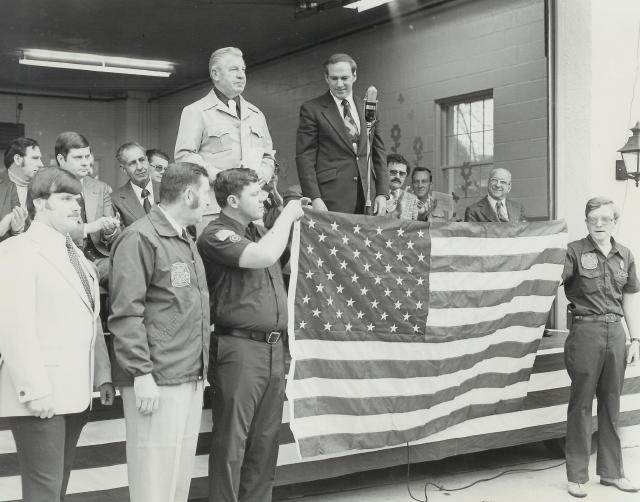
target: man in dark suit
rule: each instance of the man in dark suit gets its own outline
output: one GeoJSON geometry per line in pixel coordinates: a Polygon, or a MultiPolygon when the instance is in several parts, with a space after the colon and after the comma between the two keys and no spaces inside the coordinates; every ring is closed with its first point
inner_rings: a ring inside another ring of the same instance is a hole
{"type": "Polygon", "coordinates": [[[114,193],[112,199],[113,204],[118,212],[125,228],[149,212],[151,208],[159,199],[160,183],[150,180],[150,165],[144,148],[136,142],[129,142],[122,145],[118,150],[116,157],[122,169],[130,179],[114,193]]]}
{"type": "Polygon", "coordinates": [[[465,221],[470,222],[507,222],[514,223],[526,221],[524,207],[520,204],[506,198],[511,189],[511,174],[508,170],[501,168],[496,168],[491,171],[488,183],[488,195],[465,209],[465,221]]]}
{"type": "Polygon", "coordinates": [[[363,99],[353,95],[352,87],[357,77],[357,65],[351,57],[345,54],[334,54],[324,64],[325,78],[330,90],[321,96],[306,102],[301,107],[296,142],[296,164],[303,195],[310,198],[314,209],[361,214],[372,212],[379,215],[386,215],[386,198],[389,192],[389,182],[385,151],[378,122],[374,122],[371,133],[371,151],[372,173],[368,176],[367,162],[368,152],[367,124],[364,119],[363,99]],[[366,200],[373,201],[373,208],[366,207],[366,200]]]}
{"type": "Polygon", "coordinates": [[[4,160],[6,171],[0,171],[0,241],[17,234],[27,229],[35,213],[29,187],[31,181],[38,170],[43,167],[41,151],[37,142],[28,138],[20,137],[11,142],[5,151],[4,160]]]}

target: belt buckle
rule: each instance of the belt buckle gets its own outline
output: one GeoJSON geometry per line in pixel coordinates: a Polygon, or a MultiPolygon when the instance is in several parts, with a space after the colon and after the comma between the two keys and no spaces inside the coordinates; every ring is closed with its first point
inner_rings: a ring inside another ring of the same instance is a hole
{"type": "Polygon", "coordinates": [[[612,313],[609,313],[604,316],[605,323],[613,323],[617,321],[617,315],[612,313]]]}
{"type": "Polygon", "coordinates": [[[269,344],[275,344],[279,341],[281,334],[279,331],[272,331],[267,334],[265,341],[269,344]]]}

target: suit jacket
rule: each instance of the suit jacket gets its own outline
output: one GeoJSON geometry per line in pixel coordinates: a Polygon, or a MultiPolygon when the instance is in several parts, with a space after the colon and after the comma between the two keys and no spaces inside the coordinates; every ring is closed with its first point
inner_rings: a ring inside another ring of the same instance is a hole
{"type": "MultiPolygon", "coordinates": [[[[499,218],[491,206],[487,195],[475,203],[467,207],[465,211],[465,221],[470,222],[499,222],[499,218]]],[[[526,219],[523,205],[516,202],[506,199],[506,205],[509,221],[511,223],[524,222],[526,219]]]]}
{"type": "MultiPolygon", "coordinates": [[[[104,216],[115,217],[115,212],[112,204],[111,195],[112,190],[110,186],[99,180],[87,176],[82,180],[83,186],[83,196],[85,203],[85,210],[88,224],[104,216]]],[[[98,251],[104,256],[109,256],[109,249],[121,231],[118,229],[113,234],[106,237],[102,231],[91,233],[89,236],[98,251]]]]}
{"type": "MultiPolygon", "coordinates": [[[[7,169],[0,168],[0,220],[12,211],[14,207],[20,205],[17,190],[15,185],[9,178],[7,169]]],[[[12,236],[10,228],[4,235],[0,235],[0,241],[12,236]]]]}
{"type": "MultiPolygon", "coordinates": [[[[120,215],[122,221],[125,227],[127,227],[140,218],[146,215],[142,205],[129,181],[123,185],[113,194],[112,201],[115,208],[120,215]]],[[[160,190],[160,183],[152,180],[152,190],[155,203],[159,202],[160,190]]]]}
{"type": "MultiPolygon", "coordinates": [[[[303,195],[313,199],[320,196],[330,211],[353,213],[357,210],[357,182],[359,177],[366,198],[367,180],[367,131],[364,119],[364,106],[358,105],[358,111],[361,133],[357,151],[354,151],[341,115],[329,90],[323,95],[306,102],[301,106],[296,141],[296,164],[303,195]]],[[[376,195],[387,195],[389,190],[389,183],[385,149],[380,132],[380,124],[376,122],[372,135],[372,175],[370,193],[372,202],[376,195]]],[[[354,95],[354,103],[363,103],[362,99],[354,95]]]]}
{"type": "Polygon", "coordinates": [[[0,369],[0,416],[19,416],[30,415],[25,404],[30,400],[51,396],[56,415],[79,412],[89,407],[94,381],[96,385],[111,381],[109,362],[104,338],[96,336],[100,332],[98,279],[93,267],[82,255],[80,249],[76,252],[89,280],[95,305],[93,309],[76,271],[69,260],[63,236],[51,228],[35,221],[26,232],[0,244],[0,275],[3,279],[0,307],[0,352],[4,358],[0,369]]]}

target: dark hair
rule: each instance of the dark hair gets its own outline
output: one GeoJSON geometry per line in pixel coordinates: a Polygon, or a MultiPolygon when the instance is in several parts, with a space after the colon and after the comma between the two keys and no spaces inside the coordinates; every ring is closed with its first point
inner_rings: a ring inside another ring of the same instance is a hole
{"type": "Polygon", "coordinates": [[[239,196],[245,186],[258,182],[258,176],[252,169],[246,168],[233,168],[227,170],[221,171],[217,176],[214,182],[214,190],[217,203],[222,208],[227,207],[227,199],[229,195],[234,195],[239,196]]]}
{"type": "Polygon", "coordinates": [[[329,57],[324,63],[324,67],[325,75],[328,75],[328,66],[334,64],[344,62],[349,63],[353,74],[355,74],[357,70],[357,65],[355,61],[352,57],[347,54],[341,53],[337,53],[339,54],[334,54],[329,57]]]}
{"type": "Polygon", "coordinates": [[[208,174],[205,168],[197,164],[186,162],[179,162],[177,163],[169,164],[162,178],[160,189],[160,203],[170,203],[177,201],[184,191],[189,187],[198,185],[200,177],[204,177],[208,179],[208,174]]]}
{"type": "Polygon", "coordinates": [[[414,177],[417,172],[427,172],[429,175],[429,182],[432,182],[432,174],[431,170],[425,167],[420,166],[416,166],[411,173],[411,176],[412,182],[414,177]]]}
{"type": "Polygon", "coordinates": [[[394,153],[389,153],[386,158],[387,166],[393,163],[398,164],[402,164],[406,166],[408,171],[410,171],[410,166],[407,160],[400,154],[394,153]]]}
{"type": "Polygon", "coordinates": [[[604,197],[599,196],[589,199],[585,207],[585,217],[589,218],[588,217],[591,212],[601,207],[609,204],[612,208],[615,220],[618,220],[619,216],[619,211],[617,207],[613,201],[609,199],[604,197]]]}
{"type": "Polygon", "coordinates": [[[146,155],[149,161],[154,157],[159,157],[169,162],[170,160],[169,156],[165,153],[162,151],[158,149],[149,149],[146,151],[146,155]]]}
{"type": "Polygon", "coordinates": [[[4,164],[7,169],[13,164],[15,155],[25,156],[27,148],[32,147],[39,147],[38,142],[32,139],[24,137],[19,137],[11,142],[5,151],[4,158],[4,164]]]}
{"type": "Polygon", "coordinates": [[[55,153],[56,161],[58,161],[57,157],[60,153],[65,160],[68,154],[71,149],[85,148],[90,146],[86,138],[77,132],[69,131],[60,134],[57,138],[55,144],[55,153]]]}
{"type": "Polygon", "coordinates": [[[77,195],[81,193],[82,189],[82,183],[69,172],[58,167],[49,167],[38,170],[31,183],[31,194],[33,199],[44,198],[48,198],[51,194],[60,193],[67,193],[77,195]]]}
{"type": "Polygon", "coordinates": [[[131,141],[123,144],[119,147],[116,153],[116,158],[118,162],[122,165],[123,161],[123,156],[124,152],[130,149],[135,148],[139,148],[146,156],[146,151],[144,147],[137,142],[131,141]]]}

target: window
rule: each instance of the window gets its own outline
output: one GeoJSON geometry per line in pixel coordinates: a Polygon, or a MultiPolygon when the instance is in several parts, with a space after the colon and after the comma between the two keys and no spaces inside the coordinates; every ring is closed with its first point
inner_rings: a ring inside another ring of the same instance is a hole
{"type": "Polygon", "coordinates": [[[464,215],[464,208],[485,194],[489,174],[493,166],[494,139],[493,134],[493,98],[491,93],[482,93],[440,103],[442,114],[442,164],[446,191],[454,195],[454,219],[462,219],[464,215]]]}

